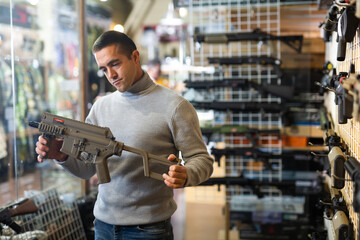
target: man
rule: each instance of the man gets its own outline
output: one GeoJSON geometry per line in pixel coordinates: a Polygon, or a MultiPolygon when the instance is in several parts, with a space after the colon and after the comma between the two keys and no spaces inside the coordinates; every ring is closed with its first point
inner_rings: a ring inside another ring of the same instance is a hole
{"type": "MultiPolygon", "coordinates": [[[[125,143],[126,145],[142,149],[150,153],[164,157],[170,161],[174,161],[180,150],[185,166],[173,165],[163,171],[164,182],[150,178],[144,177],[142,161],[140,156],[127,152],[123,152],[122,156],[113,156],[108,159],[111,181],[105,184],[100,184],[98,189],[99,193],[94,207],[95,223],[95,239],[173,239],[172,227],[170,221],[171,215],[175,212],[176,208],[172,189],[196,185],[209,178],[213,170],[213,160],[208,153],[203,141],[196,112],[190,103],[176,93],[153,82],[147,73],[141,69],[140,56],[133,41],[125,34],[113,31],[109,31],[102,34],[93,45],[93,53],[99,67],[105,74],[108,80],[118,90],[113,93],[98,99],[94,104],[85,122],[101,126],[109,127],[117,140],[125,143]]],[[[47,148],[45,138],[40,137],[35,151],[40,155],[56,159],[66,170],[79,177],[87,179],[95,174],[95,166],[69,157],[59,151],[61,141],[47,148]]]]}
{"type": "Polygon", "coordinates": [[[147,67],[147,72],[152,79],[152,80],[156,82],[160,78],[162,73],[161,68],[161,61],[158,59],[153,59],[149,61],[148,60],[147,67]]]}
{"type": "Polygon", "coordinates": [[[169,79],[165,78],[163,78],[162,74],[161,65],[161,61],[158,59],[152,59],[154,60],[150,60],[147,64],[147,72],[152,80],[157,83],[163,86],[170,88],[169,79]]]}

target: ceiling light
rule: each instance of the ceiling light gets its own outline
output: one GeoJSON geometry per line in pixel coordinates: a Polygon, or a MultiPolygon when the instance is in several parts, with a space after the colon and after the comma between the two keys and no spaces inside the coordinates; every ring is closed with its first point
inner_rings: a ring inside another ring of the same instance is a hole
{"type": "Polygon", "coordinates": [[[122,32],[124,32],[124,27],[122,25],[118,24],[116,24],[113,28],[113,30],[120,32],[124,33],[122,32]]]}
{"type": "Polygon", "coordinates": [[[179,13],[180,17],[184,18],[185,17],[187,16],[188,12],[187,8],[182,7],[180,8],[179,9],[179,13]]]}
{"type": "Polygon", "coordinates": [[[35,5],[34,6],[38,4],[39,0],[27,0],[27,3],[28,1],[31,5],[35,5]]]}
{"type": "Polygon", "coordinates": [[[183,24],[183,20],[180,18],[178,12],[174,10],[174,6],[173,3],[169,3],[167,12],[166,13],[165,17],[160,20],[160,22],[162,25],[169,26],[178,26],[183,24]]]}

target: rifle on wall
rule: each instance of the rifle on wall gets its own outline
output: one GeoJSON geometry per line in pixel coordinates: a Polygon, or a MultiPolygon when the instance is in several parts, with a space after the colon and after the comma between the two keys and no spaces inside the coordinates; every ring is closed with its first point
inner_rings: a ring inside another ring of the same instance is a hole
{"type": "Polygon", "coordinates": [[[288,85],[266,84],[259,84],[253,81],[247,79],[241,78],[224,78],[220,80],[214,80],[192,81],[188,80],[184,81],[187,88],[202,89],[207,89],[221,87],[230,87],[233,89],[255,88],[261,95],[269,94],[286,99],[292,99],[294,92],[294,85],[288,85]]]}
{"type": "Polygon", "coordinates": [[[254,192],[259,198],[263,197],[265,195],[261,192],[261,188],[265,186],[275,187],[281,190],[285,194],[296,195],[300,195],[319,194],[322,189],[320,178],[317,176],[311,179],[305,179],[283,180],[282,181],[274,180],[270,181],[254,179],[250,179],[245,177],[240,176],[238,177],[212,177],[207,180],[198,186],[210,186],[219,185],[231,186],[231,185],[251,188],[254,192]]]}
{"type": "Polygon", "coordinates": [[[248,32],[243,32],[221,33],[194,33],[194,41],[200,43],[205,43],[216,44],[227,43],[237,41],[264,41],[262,42],[269,41],[279,40],[281,41],[300,54],[302,47],[303,37],[302,35],[284,36],[278,36],[274,35],[264,32],[257,28],[252,31],[248,32]]]}
{"type": "Polygon", "coordinates": [[[253,147],[257,146],[257,141],[260,135],[265,134],[278,136],[279,139],[280,137],[280,130],[278,129],[258,129],[250,128],[246,126],[238,125],[224,125],[220,126],[216,126],[207,128],[201,128],[202,134],[208,139],[207,143],[213,134],[244,134],[250,141],[253,147]]]}

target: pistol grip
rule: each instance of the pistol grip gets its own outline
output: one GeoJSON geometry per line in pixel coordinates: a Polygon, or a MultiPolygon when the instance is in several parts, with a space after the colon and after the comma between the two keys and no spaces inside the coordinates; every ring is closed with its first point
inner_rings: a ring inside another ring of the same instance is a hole
{"type": "Polygon", "coordinates": [[[331,187],[338,189],[342,189],[343,188],[345,184],[345,179],[344,181],[345,175],[345,169],[344,165],[346,160],[344,155],[341,149],[340,148],[335,146],[331,150],[328,155],[331,167],[331,187]]]}
{"type": "Polygon", "coordinates": [[[106,183],[110,182],[110,176],[107,164],[107,159],[97,159],[95,164],[96,166],[96,170],[98,177],[98,182],[99,184],[106,183]]]}
{"type": "Polygon", "coordinates": [[[337,61],[343,61],[345,60],[346,52],[346,44],[345,37],[339,37],[337,53],[337,61]]]}

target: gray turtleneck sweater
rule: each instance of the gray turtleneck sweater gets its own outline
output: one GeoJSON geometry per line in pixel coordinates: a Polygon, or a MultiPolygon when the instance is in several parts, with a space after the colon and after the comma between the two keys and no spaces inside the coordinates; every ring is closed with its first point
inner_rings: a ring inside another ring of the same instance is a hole
{"type": "MultiPolygon", "coordinates": [[[[126,92],[122,93],[118,91],[103,97],[95,102],[86,120],[89,123],[105,127],[109,127],[116,139],[128,146],[142,149],[150,153],[161,156],[165,159],[172,153],[176,155],[181,151],[181,155],[184,161],[188,176],[186,186],[196,185],[208,179],[213,171],[213,160],[209,154],[203,141],[196,112],[192,105],[185,99],[169,89],[155,83],[151,80],[146,72],[143,77],[138,81],[126,92]]],[[[113,156],[108,159],[108,165],[111,179],[109,183],[99,185],[99,191],[94,210],[95,218],[110,224],[123,225],[132,225],[152,223],[168,219],[176,211],[176,204],[173,198],[173,190],[166,186],[164,182],[150,178],[144,177],[142,158],[138,155],[124,151],[121,156],[113,156]]],[[[95,166],[91,164],[86,164],[82,161],[70,158],[61,164],[68,171],[79,177],[89,179],[95,172],[95,166]]],[[[162,169],[158,167],[157,172],[167,172],[168,168],[162,169]]]]}

